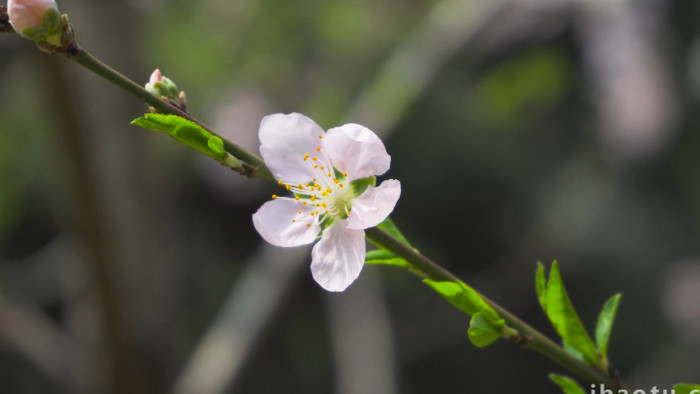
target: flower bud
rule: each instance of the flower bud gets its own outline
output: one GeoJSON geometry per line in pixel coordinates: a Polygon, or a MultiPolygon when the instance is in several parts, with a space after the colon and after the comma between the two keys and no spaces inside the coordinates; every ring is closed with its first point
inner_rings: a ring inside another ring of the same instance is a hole
{"type": "Polygon", "coordinates": [[[163,97],[170,99],[177,100],[179,95],[177,87],[173,81],[162,75],[162,74],[158,68],[151,75],[149,81],[145,86],[145,89],[151,93],[158,96],[163,97]]]}
{"type": "Polygon", "coordinates": [[[62,30],[61,18],[55,0],[8,0],[8,14],[10,22],[17,33],[36,42],[43,41],[47,41],[56,45],[60,43],[60,34],[62,30]]]}

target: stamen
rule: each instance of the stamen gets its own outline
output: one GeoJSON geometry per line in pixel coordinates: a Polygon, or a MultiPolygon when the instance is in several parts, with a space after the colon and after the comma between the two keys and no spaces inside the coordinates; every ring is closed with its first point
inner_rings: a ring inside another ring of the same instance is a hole
{"type": "Polygon", "coordinates": [[[286,185],[285,186],[286,190],[290,190],[291,188],[292,187],[288,184],[286,185]]]}
{"type": "Polygon", "coordinates": [[[278,183],[279,185],[283,185],[283,181],[281,180],[279,180],[278,183]]]}
{"type": "Polygon", "coordinates": [[[339,185],[340,188],[343,188],[344,186],[341,182],[339,185]]]}
{"type": "Polygon", "coordinates": [[[298,200],[301,198],[299,196],[295,196],[295,200],[299,201],[298,200]]]}
{"type": "Polygon", "coordinates": [[[311,227],[311,223],[307,223],[307,227],[311,228],[309,227],[311,227]]]}
{"type": "Polygon", "coordinates": [[[347,178],[348,174],[347,173],[343,173],[343,176],[347,178]]]}
{"type": "Polygon", "coordinates": [[[330,173],[327,174],[328,177],[332,177],[332,174],[330,173]]]}
{"type": "Polygon", "coordinates": [[[314,165],[313,167],[314,169],[318,168],[318,165],[314,165]]]}
{"type": "Polygon", "coordinates": [[[296,219],[292,219],[292,222],[296,222],[296,219]]]}
{"type": "Polygon", "coordinates": [[[276,199],[277,197],[277,195],[273,194],[272,197],[272,199],[276,199]]]}
{"type": "Polygon", "coordinates": [[[321,135],[319,135],[319,139],[323,139],[323,136],[321,135]]]}
{"type": "Polygon", "coordinates": [[[320,149],[322,148],[318,147],[317,146],[316,151],[320,152],[322,150],[320,149]]]}
{"type": "Polygon", "coordinates": [[[309,154],[305,154],[304,158],[303,159],[305,162],[310,156],[309,154]]]}
{"type": "Polygon", "coordinates": [[[317,160],[317,157],[313,157],[312,160],[315,161],[317,160]]]}

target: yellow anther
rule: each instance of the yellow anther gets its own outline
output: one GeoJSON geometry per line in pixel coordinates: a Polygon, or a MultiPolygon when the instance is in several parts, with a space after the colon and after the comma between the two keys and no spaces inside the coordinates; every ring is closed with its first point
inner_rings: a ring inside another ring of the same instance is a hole
{"type": "Polygon", "coordinates": [[[303,190],[304,188],[305,187],[301,184],[298,184],[298,188],[303,190]]]}
{"type": "Polygon", "coordinates": [[[349,175],[347,173],[343,173],[343,176],[346,177],[349,175]]]}
{"type": "Polygon", "coordinates": [[[311,227],[311,223],[307,223],[307,227],[311,227]]]}
{"type": "Polygon", "coordinates": [[[312,195],[311,200],[311,201],[315,201],[317,197],[315,196],[317,195],[312,195]]]}
{"type": "Polygon", "coordinates": [[[277,195],[273,194],[272,197],[272,199],[276,199],[277,197],[277,195]]]}
{"type": "Polygon", "coordinates": [[[326,210],[325,213],[328,214],[330,213],[329,210],[326,210]]]}
{"type": "Polygon", "coordinates": [[[311,212],[310,215],[313,216],[315,215],[315,212],[311,212]]]}
{"type": "Polygon", "coordinates": [[[305,162],[310,156],[309,154],[305,154],[304,158],[303,159],[305,162]]]}
{"type": "Polygon", "coordinates": [[[306,200],[305,202],[304,200],[303,205],[306,206],[307,204],[306,200]]]}
{"type": "Polygon", "coordinates": [[[298,200],[301,198],[299,196],[295,196],[295,200],[299,201],[298,200]]]}
{"type": "Polygon", "coordinates": [[[321,135],[319,135],[319,139],[323,139],[323,136],[321,135]]]}
{"type": "Polygon", "coordinates": [[[298,214],[301,214],[303,212],[300,210],[299,209],[298,214]]]}
{"type": "Polygon", "coordinates": [[[286,190],[290,190],[291,188],[292,187],[288,184],[285,186],[286,190]]]}
{"type": "Polygon", "coordinates": [[[323,170],[326,168],[323,166],[321,166],[320,169],[323,170]]]}
{"type": "Polygon", "coordinates": [[[330,173],[327,174],[328,177],[332,177],[332,174],[330,173]]]}
{"type": "Polygon", "coordinates": [[[318,165],[314,165],[313,167],[314,169],[318,168],[318,165]]]}
{"type": "Polygon", "coordinates": [[[296,222],[296,220],[294,219],[292,219],[292,222],[296,222]]]}
{"type": "Polygon", "coordinates": [[[317,181],[316,178],[313,178],[313,182],[315,183],[317,181]]]}
{"type": "Polygon", "coordinates": [[[320,151],[319,152],[322,150],[320,149],[322,148],[318,147],[317,146],[316,151],[320,151]]]}
{"type": "Polygon", "coordinates": [[[344,186],[341,182],[339,185],[340,188],[343,188],[344,186]]]}
{"type": "Polygon", "coordinates": [[[334,179],[334,183],[337,184],[339,183],[339,180],[338,179],[334,179]]]}
{"type": "Polygon", "coordinates": [[[317,157],[313,157],[312,160],[315,161],[317,160],[317,157]]]}
{"type": "Polygon", "coordinates": [[[283,181],[281,180],[279,180],[278,183],[279,185],[283,185],[283,181]]]}
{"type": "Polygon", "coordinates": [[[327,188],[326,193],[330,193],[328,194],[332,193],[332,189],[331,188],[327,188]]]}
{"type": "Polygon", "coordinates": [[[323,208],[327,208],[327,204],[325,202],[321,204],[323,207],[323,208]]]}
{"type": "Polygon", "coordinates": [[[350,215],[350,211],[346,211],[346,214],[349,215],[350,215]]]}

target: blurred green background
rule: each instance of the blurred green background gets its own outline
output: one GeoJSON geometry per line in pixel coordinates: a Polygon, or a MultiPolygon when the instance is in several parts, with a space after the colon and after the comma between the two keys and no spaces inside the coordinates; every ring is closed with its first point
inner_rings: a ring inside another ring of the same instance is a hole
{"type": "MultiPolygon", "coordinates": [[[[554,335],[536,301],[533,284],[536,262],[558,259],[575,306],[590,330],[604,301],[616,291],[624,294],[610,346],[610,358],[630,388],[670,388],[674,382],[700,380],[700,198],[698,112],[700,105],[700,3],[693,1],[505,0],[425,1],[149,0],[113,1],[65,0],[58,5],[72,20],[80,46],[142,84],[156,67],[188,93],[188,111],[237,143],[257,150],[257,127],[264,114],[302,111],[326,129],[350,121],[365,124],[383,137],[393,161],[387,177],[401,179],[404,191],[393,216],[414,246],[547,334],[554,335]]],[[[545,358],[502,341],[480,350],[466,340],[467,319],[408,273],[387,267],[366,266],[359,280],[345,293],[327,294],[310,279],[308,249],[278,249],[264,244],[251,225],[251,215],[274,190],[261,180],[247,180],[165,136],[129,125],[147,106],[63,57],[41,53],[28,41],[6,33],[0,37],[0,388],[3,393],[345,393],[558,393],[546,374],[563,371],[545,358]]]]}

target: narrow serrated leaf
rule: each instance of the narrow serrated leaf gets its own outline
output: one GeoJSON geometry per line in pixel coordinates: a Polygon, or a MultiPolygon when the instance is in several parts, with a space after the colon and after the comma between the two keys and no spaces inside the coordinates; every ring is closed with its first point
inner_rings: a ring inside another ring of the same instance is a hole
{"type": "Polygon", "coordinates": [[[679,384],[674,385],[673,389],[675,394],[700,394],[700,385],[694,384],[683,383],[679,383],[679,384]]]}
{"type": "Polygon", "coordinates": [[[583,388],[580,387],[577,382],[567,376],[555,374],[550,374],[549,379],[556,384],[561,388],[564,394],[586,394],[583,388]]]}
{"type": "Polygon", "coordinates": [[[544,265],[540,262],[537,263],[536,278],[535,284],[536,286],[536,290],[540,304],[544,311],[548,310],[547,309],[546,300],[547,300],[546,293],[546,283],[544,271],[544,265]]]}
{"type": "MultiPolygon", "coordinates": [[[[579,318],[569,298],[562,281],[557,262],[554,261],[550,270],[549,279],[545,286],[538,291],[543,294],[544,300],[540,301],[547,315],[564,342],[581,353],[588,363],[594,365],[599,365],[601,359],[596,346],[589,336],[579,318]]],[[[538,286],[542,286],[544,274],[540,274],[540,270],[538,266],[538,286]]]]}
{"type": "Polygon", "coordinates": [[[608,344],[613,324],[617,311],[621,297],[621,294],[616,294],[607,300],[602,309],[597,322],[596,329],[596,341],[599,351],[603,356],[607,356],[608,344]]]}

